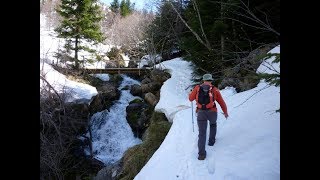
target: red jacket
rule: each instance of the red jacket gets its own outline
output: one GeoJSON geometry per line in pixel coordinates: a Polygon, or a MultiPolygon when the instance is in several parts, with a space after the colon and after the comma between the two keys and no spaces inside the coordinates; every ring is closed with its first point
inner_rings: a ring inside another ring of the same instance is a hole
{"type": "MultiPolygon", "coordinates": [[[[221,108],[224,113],[224,114],[228,115],[227,108],[225,101],[224,101],[218,88],[214,87],[213,86],[213,91],[215,102],[216,100],[219,104],[221,108]]],[[[198,86],[195,86],[191,93],[189,95],[189,100],[191,101],[196,100],[197,104],[197,106],[200,104],[197,101],[197,96],[200,86],[201,85],[196,85],[198,86]]],[[[215,107],[211,108],[209,109],[216,112],[217,112],[217,108],[215,107]]],[[[205,84],[211,85],[210,83],[206,82],[202,83],[205,84]]],[[[198,112],[198,107],[197,109],[198,112]]]]}

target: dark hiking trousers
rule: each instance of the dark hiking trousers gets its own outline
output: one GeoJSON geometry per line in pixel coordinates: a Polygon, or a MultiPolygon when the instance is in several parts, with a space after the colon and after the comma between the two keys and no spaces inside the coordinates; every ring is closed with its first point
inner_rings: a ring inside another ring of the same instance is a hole
{"type": "Polygon", "coordinates": [[[205,145],[206,143],[206,135],[207,125],[207,121],[208,119],[210,123],[209,142],[210,144],[215,142],[216,131],[217,127],[216,123],[217,119],[217,112],[216,112],[209,110],[199,110],[197,114],[197,121],[199,130],[198,141],[198,154],[201,155],[206,155],[205,145]]]}

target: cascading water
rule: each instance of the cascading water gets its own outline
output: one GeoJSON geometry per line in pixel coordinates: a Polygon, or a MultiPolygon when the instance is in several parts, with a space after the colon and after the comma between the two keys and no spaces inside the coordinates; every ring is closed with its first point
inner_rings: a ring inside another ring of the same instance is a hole
{"type": "Polygon", "coordinates": [[[133,146],[142,142],[140,138],[135,138],[131,128],[127,122],[126,117],[126,108],[129,104],[129,102],[136,98],[130,92],[130,90],[121,90],[121,89],[128,85],[139,84],[141,83],[125,75],[120,75],[123,77],[123,81],[118,89],[121,91],[120,99],[110,108],[110,111],[106,110],[96,113],[92,116],[91,120],[92,142],[93,153],[95,158],[101,161],[106,164],[111,164],[117,161],[122,157],[124,152],[129,148],[133,146]]]}

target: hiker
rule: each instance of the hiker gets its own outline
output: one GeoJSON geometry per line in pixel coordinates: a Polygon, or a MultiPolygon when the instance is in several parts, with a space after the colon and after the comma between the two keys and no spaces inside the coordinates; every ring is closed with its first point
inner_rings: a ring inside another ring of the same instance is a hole
{"type": "Polygon", "coordinates": [[[191,102],[196,99],[197,109],[196,107],[197,118],[197,122],[199,131],[198,140],[198,159],[203,161],[206,157],[206,153],[205,146],[206,141],[207,119],[210,123],[210,128],[208,145],[213,146],[215,142],[216,131],[217,125],[216,126],[217,116],[217,110],[215,102],[216,101],[218,102],[223,111],[225,118],[229,118],[228,117],[227,107],[222,97],[218,88],[214,87],[212,84],[213,79],[211,74],[204,74],[202,80],[204,82],[200,85],[196,85],[193,89],[189,95],[189,99],[191,102]]]}

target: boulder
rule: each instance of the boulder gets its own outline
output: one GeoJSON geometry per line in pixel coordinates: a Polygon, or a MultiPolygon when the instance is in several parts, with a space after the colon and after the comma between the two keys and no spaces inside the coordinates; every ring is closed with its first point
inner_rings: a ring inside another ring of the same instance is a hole
{"type": "Polygon", "coordinates": [[[151,73],[150,77],[152,81],[154,81],[162,83],[164,82],[172,76],[167,72],[163,71],[159,69],[155,69],[151,71],[151,73]]]}
{"type": "Polygon", "coordinates": [[[222,81],[219,84],[217,88],[222,89],[228,86],[232,86],[235,87],[237,92],[240,92],[248,90],[254,88],[258,84],[259,80],[258,76],[255,72],[262,62],[263,58],[268,52],[269,51],[277,45],[278,44],[268,44],[255,49],[255,50],[249,53],[250,54],[246,57],[239,59],[237,65],[233,68],[229,70],[225,70],[222,81]]]}
{"type": "Polygon", "coordinates": [[[110,83],[106,83],[106,84],[99,88],[98,90],[98,94],[95,96],[90,104],[90,112],[91,114],[102,111],[102,110],[109,109],[113,103],[113,101],[118,100],[120,96],[120,92],[119,91],[114,85],[110,83]]]}
{"type": "Polygon", "coordinates": [[[140,85],[135,84],[131,86],[130,93],[135,96],[140,96],[142,94],[142,90],[140,85]]]}
{"type": "Polygon", "coordinates": [[[158,99],[153,93],[149,92],[145,94],[144,98],[147,103],[153,106],[157,106],[155,105],[157,104],[159,100],[158,99]]]}
{"type": "Polygon", "coordinates": [[[147,111],[148,105],[142,102],[137,102],[139,103],[130,103],[126,108],[126,114],[127,112],[126,118],[128,123],[132,129],[133,132],[135,137],[137,137],[141,138],[146,128],[146,126],[148,123],[149,118],[148,118],[146,113],[147,111]]]}
{"type": "Polygon", "coordinates": [[[142,93],[153,92],[154,92],[160,89],[162,84],[159,82],[152,82],[145,84],[141,84],[141,89],[142,93]]]}
{"type": "Polygon", "coordinates": [[[113,180],[117,179],[117,176],[120,171],[121,167],[120,161],[119,161],[115,163],[102,168],[97,174],[94,178],[93,176],[93,180],[113,180]]]}
{"type": "Polygon", "coordinates": [[[141,82],[141,84],[146,84],[151,82],[153,81],[149,78],[148,77],[144,78],[141,82]]]}

